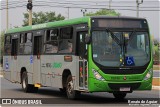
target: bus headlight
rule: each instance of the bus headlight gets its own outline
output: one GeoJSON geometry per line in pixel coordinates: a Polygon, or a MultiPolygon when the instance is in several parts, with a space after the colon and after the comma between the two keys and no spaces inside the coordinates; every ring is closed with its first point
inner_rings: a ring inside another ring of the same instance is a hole
{"type": "Polygon", "coordinates": [[[153,71],[153,69],[152,68],[148,70],[148,72],[145,77],[144,80],[149,80],[147,79],[151,78],[153,71]]]}
{"type": "Polygon", "coordinates": [[[92,71],[96,79],[103,81],[106,80],[94,69],[92,69],[92,71]]]}

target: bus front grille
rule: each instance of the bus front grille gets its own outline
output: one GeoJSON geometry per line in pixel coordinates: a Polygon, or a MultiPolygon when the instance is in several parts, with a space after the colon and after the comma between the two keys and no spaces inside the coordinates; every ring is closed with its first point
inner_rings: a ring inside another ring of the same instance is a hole
{"type": "Polygon", "coordinates": [[[118,75],[127,74],[140,74],[144,73],[146,69],[145,68],[137,69],[102,69],[101,67],[102,72],[104,72],[106,74],[114,74],[118,75]]]}
{"type": "Polygon", "coordinates": [[[141,84],[142,83],[119,83],[121,84],[115,83],[109,83],[108,85],[111,89],[115,91],[119,91],[121,87],[122,88],[130,88],[131,90],[135,90],[139,88],[141,84]]]}

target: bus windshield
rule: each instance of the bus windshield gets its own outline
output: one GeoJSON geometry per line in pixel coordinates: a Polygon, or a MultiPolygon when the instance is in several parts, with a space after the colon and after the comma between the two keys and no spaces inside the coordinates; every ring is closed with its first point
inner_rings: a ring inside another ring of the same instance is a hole
{"type": "Polygon", "coordinates": [[[100,30],[96,31],[93,31],[92,34],[92,50],[93,58],[94,62],[98,63],[99,65],[111,67],[130,66],[143,66],[148,63],[150,59],[149,44],[149,37],[148,32],[133,31],[127,32],[113,32],[109,30],[100,30]]]}

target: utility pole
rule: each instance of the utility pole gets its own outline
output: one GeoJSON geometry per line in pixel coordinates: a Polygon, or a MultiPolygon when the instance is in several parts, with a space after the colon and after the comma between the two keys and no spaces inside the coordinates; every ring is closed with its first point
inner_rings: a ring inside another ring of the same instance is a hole
{"type": "Polygon", "coordinates": [[[27,8],[29,11],[29,20],[28,18],[29,22],[28,20],[30,26],[31,24],[32,26],[32,11],[33,5],[32,4],[32,0],[28,0],[27,8]]]}
{"type": "Polygon", "coordinates": [[[69,8],[71,7],[67,7],[68,9],[68,20],[69,18],[69,8]]]}
{"type": "Polygon", "coordinates": [[[139,3],[139,0],[136,0],[137,6],[137,17],[139,17],[139,5],[143,3],[143,0],[141,0],[139,3]]]}
{"type": "Polygon", "coordinates": [[[8,0],[6,0],[6,28],[8,31],[9,24],[8,26],[9,22],[9,17],[8,4],[8,0]]]}
{"type": "Polygon", "coordinates": [[[111,4],[112,0],[109,0],[109,10],[111,10],[111,4]]]}
{"type": "Polygon", "coordinates": [[[84,14],[88,11],[85,9],[81,9],[81,11],[83,14],[84,17],[86,15],[84,14]]]}
{"type": "Polygon", "coordinates": [[[32,10],[29,10],[29,25],[32,25],[32,10]]]}

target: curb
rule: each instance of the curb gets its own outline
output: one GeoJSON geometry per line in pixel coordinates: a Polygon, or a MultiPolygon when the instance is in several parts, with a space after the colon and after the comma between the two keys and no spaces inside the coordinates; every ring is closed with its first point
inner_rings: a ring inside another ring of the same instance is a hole
{"type": "Polygon", "coordinates": [[[4,73],[3,70],[0,70],[0,78],[3,77],[4,73]]]}
{"type": "Polygon", "coordinates": [[[3,76],[4,74],[4,72],[0,71],[0,76],[3,76]]]}
{"type": "Polygon", "coordinates": [[[2,75],[0,75],[0,78],[4,76],[2,75]]]}
{"type": "Polygon", "coordinates": [[[152,89],[156,90],[160,90],[160,86],[152,86],[152,89]]]}

